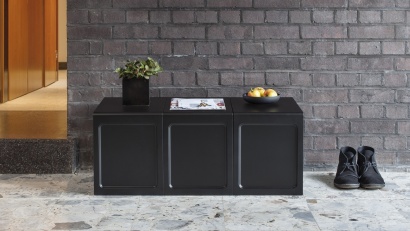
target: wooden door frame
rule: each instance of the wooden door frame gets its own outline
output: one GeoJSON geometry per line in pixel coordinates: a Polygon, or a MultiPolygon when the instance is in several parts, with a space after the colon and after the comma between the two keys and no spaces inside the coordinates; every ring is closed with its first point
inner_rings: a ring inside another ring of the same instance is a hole
{"type": "Polygon", "coordinates": [[[5,48],[5,18],[6,20],[5,11],[5,0],[0,0],[0,103],[6,102],[5,101],[5,93],[4,95],[5,89],[5,83],[4,85],[5,79],[5,59],[6,55],[5,48]]]}

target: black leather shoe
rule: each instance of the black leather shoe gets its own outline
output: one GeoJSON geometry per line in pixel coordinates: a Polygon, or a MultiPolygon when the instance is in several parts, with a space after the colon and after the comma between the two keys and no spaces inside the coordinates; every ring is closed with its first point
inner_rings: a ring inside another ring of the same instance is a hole
{"type": "Polygon", "coordinates": [[[339,163],[337,169],[336,178],[335,176],[334,183],[335,187],[342,189],[354,189],[359,188],[360,184],[359,183],[357,170],[356,157],[356,151],[354,148],[346,146],[347,147],[342,147],[340,150],[339,159],[339,163]]]}
{"type": "Polygon", "coordinates": [[[384,187],[385,183],[377,167],[375,156],[375,150],[371,147],[366,146],[362,146],[358,148],[358,158],[357,162],[359,169],[358,174],[359,172],[359,177],[360,187],[367,189],[379,189],[384,187]]]}

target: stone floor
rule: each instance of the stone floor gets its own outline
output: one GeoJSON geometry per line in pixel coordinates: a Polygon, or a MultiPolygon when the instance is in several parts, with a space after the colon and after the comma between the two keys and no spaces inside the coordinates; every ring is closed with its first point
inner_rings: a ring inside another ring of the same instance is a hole
{"type": "Polygon", "coordinates": [[[0,230],[176,230],[393,230],[410,230],[410,172],[382,172],[387,186],[381,190],[338,190],[333,187],[334,172],[304,172],[304,196],[93,196],[93,173],[81,173],[74,175],[0,175],[0,230]]]}

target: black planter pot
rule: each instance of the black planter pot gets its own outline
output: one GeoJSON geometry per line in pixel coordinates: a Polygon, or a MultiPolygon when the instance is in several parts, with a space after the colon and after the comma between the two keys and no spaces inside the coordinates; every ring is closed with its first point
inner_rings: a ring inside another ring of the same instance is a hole
{"type": "Polygon", "coordinates": [[[123,91],[122,96],[123,94],[123,105],[145,106],[149,106],[149,80],[144,78],[132,78],[130,79],[126,78],[122,78],[123,91]]]}

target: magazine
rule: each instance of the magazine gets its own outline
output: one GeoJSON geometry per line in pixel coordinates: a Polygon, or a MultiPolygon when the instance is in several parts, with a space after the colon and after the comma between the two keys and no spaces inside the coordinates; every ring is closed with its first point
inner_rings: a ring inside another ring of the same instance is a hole
{"type": "Polygon", "coordinates": [[[170,110],[226,110],[225,104],[223,98],[172,98],[171,101],[170,110]]]}

